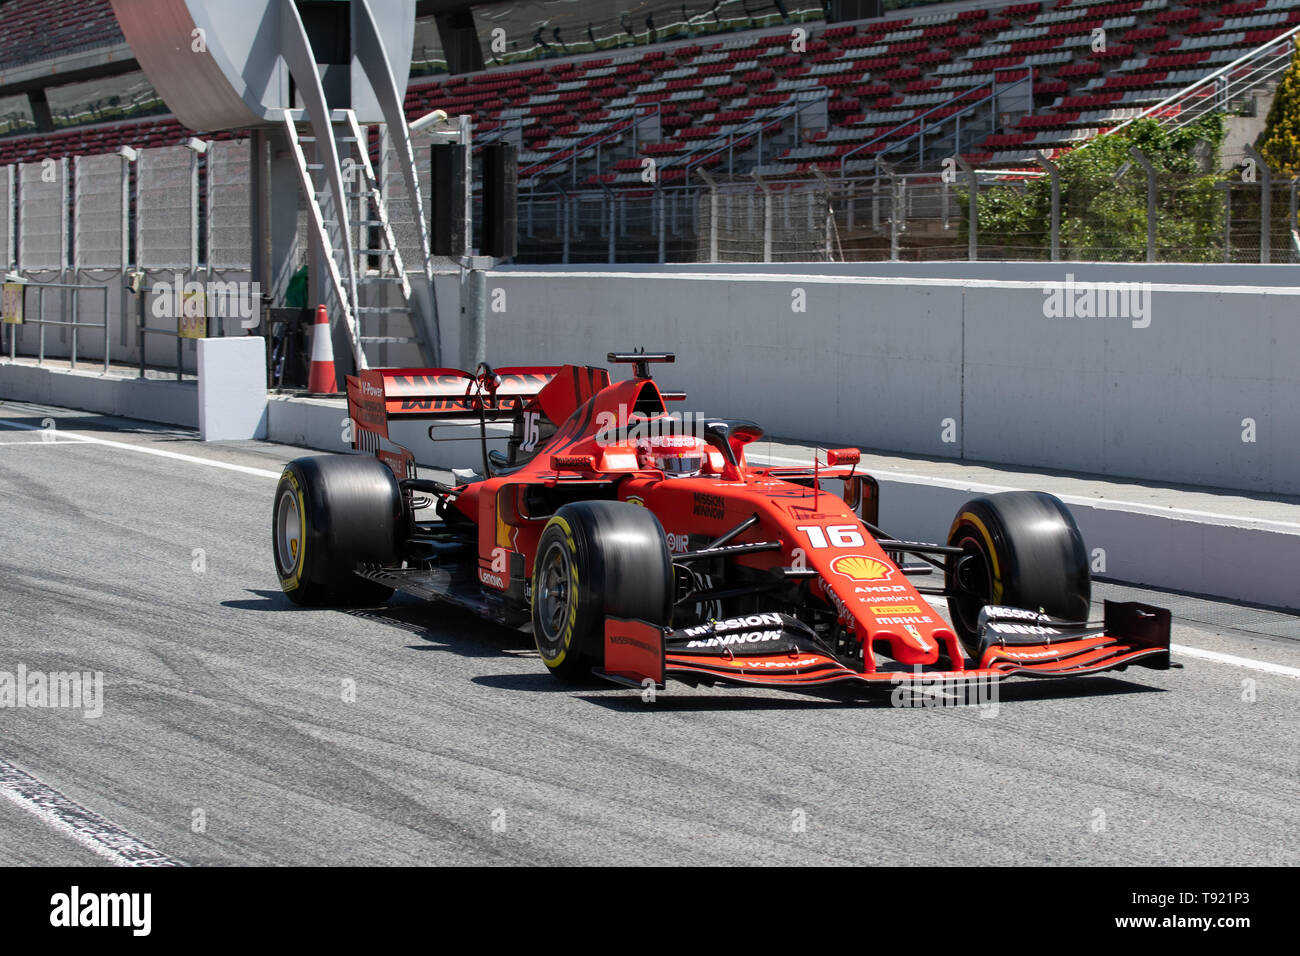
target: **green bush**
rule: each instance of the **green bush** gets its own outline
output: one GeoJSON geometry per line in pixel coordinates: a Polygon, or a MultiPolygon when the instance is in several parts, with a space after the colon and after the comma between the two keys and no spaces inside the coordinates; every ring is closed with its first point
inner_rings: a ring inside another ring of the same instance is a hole
{"type": "MultiPolygon", "coordinates": [[[[1141,149],[1157,171],[1156,238],[1158,259],[1205,261],[1221,258],[1222,197],[1215,185],[1223,178],[1216,170],[1224,131],[1222,117],[1213,114],[1172,132],[1150,119],[1136,121],[1118,133],[1096,139],[1060,158],[1060,256],[1065,260],[1136,261],[1145,260],[1147,225],[1146,172],[1129,153],[1131,146],[1141,149]],[[1126,162],[1130,167],[1118,180],[1115,176],[1126,162]]],[[[1018,257],[1047,258],[1050,250],[1051,183],[1047,176],[1027,182],[1020,191],[996,185],[980,187],[979,246],[1015,249],[1018,257]]],[[[969,234],[969,196],[961,189],[964,237],[969,234]]]]}

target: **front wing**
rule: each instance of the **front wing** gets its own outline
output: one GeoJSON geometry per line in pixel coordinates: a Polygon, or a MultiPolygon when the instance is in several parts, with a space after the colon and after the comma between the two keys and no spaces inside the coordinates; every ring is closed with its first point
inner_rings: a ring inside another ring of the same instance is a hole
{"type": "Polygon", "coordinates": [[[669,647],[672,631],[637,619],[610,617],[606,618],[604,678],[632,686],[663,685],[669,677],[689,683],[723,683],[791,689],[852,682],[861,686],[915,683],[997,681],[1011,676],[1064,677],[1090,675],[1135,665],[1156,669],[1170,668],[1170,616],[1167,610],[1139,603],[1106,601],[1104,623],[1096,627],[1077,628],[1040,643],[989,644],[978,662],[968,660],[944,670],[870,663],[866,669],[857,669],[818,647],[796,647],[776,653],[689,654],[669,647]]]}

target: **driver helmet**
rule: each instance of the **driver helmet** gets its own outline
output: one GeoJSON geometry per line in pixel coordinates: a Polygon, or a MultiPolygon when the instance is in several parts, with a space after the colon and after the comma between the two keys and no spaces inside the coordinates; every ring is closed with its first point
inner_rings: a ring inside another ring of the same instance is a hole
{"type": "Polygon", "coordinates": [[[638,442],[638,456],[641,467],[660,470],[670,477],[694,476],[700,473],[707,458],[707,443],[693,435],[663,435],[638,442]]]}

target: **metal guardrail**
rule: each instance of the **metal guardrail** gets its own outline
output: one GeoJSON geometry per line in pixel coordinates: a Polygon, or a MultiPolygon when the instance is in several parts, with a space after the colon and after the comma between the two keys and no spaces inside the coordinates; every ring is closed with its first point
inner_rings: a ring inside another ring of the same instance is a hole
{"type": "MultiPolygon", "coordinates": [[[[873,261],[883,259],[1008,259],[1179,262],[1300,262],[1300,179],[1265,173],[1266,165],[1259,159],[1260,182],[1221,181],[1222,199],[1200,238],[1183,240],[1165,233],[1163,225],[1180,190],[1198,185],[1201,174],[1130,176],[1121,180],[1139,203],[1145,197],[1145,241],[1125,242],[1119,236],[1128,228],[1106,219],[1106,211],[1071,205],[1056,165],[1040,155],[1041,170],[964,167],[954,173],[888,171],[881,178],[793,177],[710,179],[706,185],[666,184],[635,190],[577,193],[561,190],[520,198],[521,247],[528,261],[551,261],[546,253],[559,253],[561,262],[873,261]],[[1025,190],[1038,180],[1047,186],[1051,213],[1014,231],[984,219],[991,198],[1025,190]],[[1068,222],[1085,223],[1099,234],[1093,239],[1081,238],[1067,227],[1068,222]]],[[[1134,169],[1145,170],[1141,157],[1133,156],[1134,169]]]]}
{"type": "Polygon", "coordinates": [[[39,325],[38,365],[43,364],[45,356],[45,327],[50,326],[71,328],[70,367],[75,369],[77,365],[78,334],[81,329],[101,330],[104,334],[104,347],[103,364],[105,373],[109,372],[111,339],[109,331],[108,297],[109,289],[107,285],[93,285],[70,283],[39,283],[26,280],[22,282],[24,303],[22,324],[6,326],[9,333],[9,362],[16,361],[16,344],[19,328],[24,325],[39,325]],[[71,321],[45,318],[45,293],[47,289],[68,290],[72,291],[71,312],[71,321]],[[80,297],[82,292],[97,292],[103,295],[102,321],[96,325],[80,321],[80,297]],[[37,318],[29,318],[26,309],[27,292],[31,289],[37,290],[37,318]]]}
{"type": "MultiPolygon", "coordinates": [[[[171,317],[172,328],[148,327],[147,316],[150,309],[148,304],[151,293],[142,287],[136,295],[138,301],[137,340],[139,356],[138,369],[140,378],[146,377],[146,338],[150,335],[176,339],[176,363],[175,372],[177,381],[183,381],[183,347],[187,337],[181,335],[177,318],[171,317]]],[[[206,336],[209,319],[205,313],[204,324],[206,336]]]]}

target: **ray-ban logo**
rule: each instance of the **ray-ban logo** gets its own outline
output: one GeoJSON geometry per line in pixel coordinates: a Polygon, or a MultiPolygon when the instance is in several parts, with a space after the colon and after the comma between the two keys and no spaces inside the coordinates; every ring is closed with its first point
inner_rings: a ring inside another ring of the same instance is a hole
{"type": "Polygon", "coordinates": [[[1076,281],[1072,273],[1066,275],[1064,282],[1043,282],[1042,287],[1044,296],[1043,315],[1048,318],[1117,318],[1129,320],[1133,328],[1146,328],[1151,324],[1152,312],[1151,282],[1100,282],[1076,281]]]}

